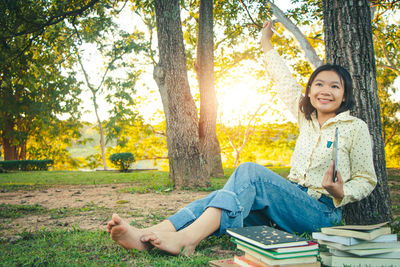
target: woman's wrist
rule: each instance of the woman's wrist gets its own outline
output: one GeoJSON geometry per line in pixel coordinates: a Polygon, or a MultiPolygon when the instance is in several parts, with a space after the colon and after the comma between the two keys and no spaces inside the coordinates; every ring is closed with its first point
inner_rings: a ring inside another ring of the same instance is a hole
{"type": "Polygon", "coordinates": [[[272,44],[270,40],[265,40],[267,41],[262,42],[262,48],[264,52],[265,53],[266,53],[271,50],[273,49],[273,48],[272,44]]]}

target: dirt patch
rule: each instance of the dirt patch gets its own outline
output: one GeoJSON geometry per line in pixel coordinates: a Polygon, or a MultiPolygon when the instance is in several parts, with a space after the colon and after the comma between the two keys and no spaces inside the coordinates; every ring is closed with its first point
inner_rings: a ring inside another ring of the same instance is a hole
{"type": "Polygon", "coordinates": [[[46,209],[38,215],[31,215],[19,217],[15,219],[4,218],[0,218],[0,230],[3,236],[13,236],[24,230],[30,231],[34,231],[42,229],[67,228],[78,228],[88,230],[100,229],[104,230],[113,213],[118,213],[123,217],[140,227],[147,226],[160,221],[172,214],[176,212],[187,204],[208,194],[207,192],[180,191],[174,191],[166,193],[158,193],[134,194],[121,192],[121,190],[130,186],[126,184],[118,184],[114,185],[96,185],[65,186],[53,187],[45,190],[25,191],[22,190],[13,192],[0,193],[0,204],[4,204],[33,205],[38,204],[46,209]]]}
{"type": "Polygon", "coordinates": [[[400,168],[388,168],[387,171],[388,175],[393,176],[400,176],[400,168]]]}
{"type": "MultiPolygon", "coordinates": [[[[0,193],[0,204],[34,205],[38,204],[45,209],[35,215],[24,215],[15,219],[5,218],[0,218],[0,236],[12,237],[23,231],[34,231],[42,229],[58,229],[63,228],[70,229],[77,228],[87,230],[104,230],[113,213],[118,213],[137,227],[145,227],[161,221],[176,212],[187,204],[208,194],[207,192],[182,191],[174,191],[166,193],[158,193],[132,194],[121,191],[132,186],[128,184],[113,184],[111,185],[95,185],[61,186],[31,191],[22,190],[11,192],[0,193]]],[[[400,181],[392,180],[388,183],[391,189],[392,207],[394,217],[400,216],[400,181]]]]}

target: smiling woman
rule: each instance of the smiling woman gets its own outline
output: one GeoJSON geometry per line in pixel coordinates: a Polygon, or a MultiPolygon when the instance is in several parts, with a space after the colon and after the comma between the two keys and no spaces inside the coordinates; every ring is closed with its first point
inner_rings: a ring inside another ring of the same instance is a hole
{"type": "Polygon", "coordinates": [[[336,116],[336,112],[344,101],[344,85],[341,79],[337,73],[333,71],[321,71],[316,77],[316,78],[312,84],[308,95],[310,98],[311,103],[318,111],[318,119],[321,120],[321,125],[328,119],[336,116]]]}

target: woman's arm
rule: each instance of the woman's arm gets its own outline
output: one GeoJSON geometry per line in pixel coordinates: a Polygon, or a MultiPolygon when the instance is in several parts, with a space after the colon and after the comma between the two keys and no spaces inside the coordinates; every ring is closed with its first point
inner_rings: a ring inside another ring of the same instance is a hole
{"type": "Polygon", "coordinates": [[[262,28],[261,44],[265,55],[264,60],[266,67],[266,72],[269,78],[273,81],[275,90],[277,92],[278,96],[292,114],[298,122],[300,126],[302,118],[299,117],[299,102],[302,96],[302,89],[292,75],[290,71],[283,60],[279,55],[273,48],[271,40],[273,33],[271,29],[272,25],[272,21],[269,21],[264,24],[263,30],[262,28]]]}
{"type": "Polygon", "coordinates": [[[261,43],[264,53],[266,53],[273,48],[271,41],[271,36],[272,38],[273,33],[271,29],[272,25],[272,21],[267,21],[263,26],[262,32],[261,43]]]}
{"type": "Polygon", "coordinates": [[[353,139],[349,157],[350,161],[350,179],[344,182],[343,181],[338,170],[338,182],[334,184],[331,180],[333,171],[333,168],[329,168],[326,174],[322,186],[334,197],[334,203],[336,207],[345,205],[352,202],[359,201],[368,196],[376,186],[377,180],[374,168],[371,139],[367,125],[363,122],[359,120],[357,126],[355,126],[355,132],[353,136],[353,139]]]}

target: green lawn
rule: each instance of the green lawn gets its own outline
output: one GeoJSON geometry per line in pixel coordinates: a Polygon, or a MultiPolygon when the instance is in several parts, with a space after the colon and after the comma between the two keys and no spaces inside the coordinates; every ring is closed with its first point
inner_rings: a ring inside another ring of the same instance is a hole
{"type": "MultiPolygon", "coordinates": [[[[58,230],[52,231],[45,229],[34,232],[24,232],[15,239],[0,239],[0,266],[36,266],[40,265],[57,266],[96,266],[101,265],[116,266],[207,266],[210,260],[227,258],[239,253],[228,236],[216,237],[210,237],[200,243],[194,256],[190,257],[179,256],[177,257],[168,255],[158,250],[153,250],[149,252],[127,251],[114,243],[105,231],[93,231],[81,230],[77,224],[66,230],[58,230]]],[[[125,173],[111,172],[69,172],[51,171],[49,172],[16,172],[0,174],[0,191],[5,192],[10,192],[20,189],[28,190],[40,187],[51,187],[56,185],[131,183],[131,192],[155,190],[162,188],[171,188],[167,173],[154,171],[125,173]]],[[[0,209],[0,220],[10,220],[28,215],[46,214],[52,216],[67,216],[86,211],[97,207],[87,207],[68,210],[51,210],[45,209],[39,205],[17,205],[1,204],[0,209]]],[[[212,190],[221,188],[233,170],[227,169],[225,178],[212,178],[212,190]]],[[[400,176],[389,174],[389,181],[394,182],[391,187],[397,189],[400,176]]],[[[289,168],[271,168],[285,177],[289,168]]],[[[391,196],[395,200],[394,204],[397,208],[397,192],[391,196]]]]}
{"type": "Polygon", "coordinates": [[[146,171],[125,173],[110,171],[89,171],[85,172],[79,171],[34,171],[30,172],[13,172],[5,173],[0,175],[0,185],[9,184],[40,185],[59,185],[96,184],[103,184],[122,183],[135,182],[146,183],[154,181],[161,182],[168,181],[168,173],[159,171],[146,171]]]}
{"type": "Polygon", "coordinates": [[[0,243],[1,248],[0,251],[1,266],[37,266],[41,265],[50,266],[153,266],[207,266],[209,261],[218,258],[230,257],[234,255],[234,246],[227,236],[224,236],[219,238],[211,237],[200,243],[195,255],[191,257],[178,256],[178,257],[168,255],[159,250],[153,250],[149,252],[127,251],[114,243],[105,231],[82,231],[77,229],[66,231],[43,231],[32,233],[24,233],[21,240],[12,243],[6,242],[0,243]]]}

